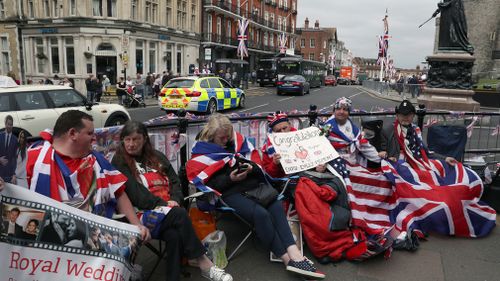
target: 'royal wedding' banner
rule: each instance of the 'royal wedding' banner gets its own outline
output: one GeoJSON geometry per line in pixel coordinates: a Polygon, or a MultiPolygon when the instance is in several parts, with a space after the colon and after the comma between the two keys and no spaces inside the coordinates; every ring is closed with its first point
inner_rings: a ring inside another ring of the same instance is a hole
{"type": "Polygon", "coordinates": [[[137,227],[98,216],[77,209],[51,199],[16,185],[7,184],[1,193],[0,206],[0,271],[2,280],[35,280],[39,281],[66,280],[128,281],[133,271],[132,262],[138,250],[140,235],[137,227]]]}

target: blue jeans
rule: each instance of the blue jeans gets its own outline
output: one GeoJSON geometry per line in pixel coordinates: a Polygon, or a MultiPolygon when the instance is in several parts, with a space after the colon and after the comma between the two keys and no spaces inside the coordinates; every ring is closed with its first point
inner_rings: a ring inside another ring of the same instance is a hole
{"type": "Polygon", "coordinates": [[[237,193],[224,197],[224,201],[232,208],[235,209],[236,213],[252,224],[253,224],[258,238],[266,249],[271,251],[278,257],[280,257],[287,252],[286,250],[290,245],[295,245],[295,241],[291,232],[281,201],[276,201],[269,205],[267,209],[250,199],[241,194],[237,193]]]}

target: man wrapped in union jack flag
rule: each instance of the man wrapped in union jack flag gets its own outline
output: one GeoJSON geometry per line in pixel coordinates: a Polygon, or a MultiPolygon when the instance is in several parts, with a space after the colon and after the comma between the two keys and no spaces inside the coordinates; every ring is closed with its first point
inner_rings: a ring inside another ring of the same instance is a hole
{"type": "Polygon", "coordinates": [[[119,213],[124,214],[130,223],[139,227],[143,239],[150,240],[150,234],[148,229],[142,226],[127,195],[124,191],[127,178],[113,167],[101,154],[92,150],[91,146],[95,139],[93,120],[92,115],[76,110],[69,110],[60,115],[55,124],[53,132],[49,130],[41,132],[42,142],[36,143],[29,149],[26,168],[29,188],[33,191],[80,209],[110,218],[116,209],[119,213]]]}
{"type": "Polygon", "coordinates": [[[383,129],[380,156],[390,161],[382,161],[382,168],[387,177],[394,185],[394,191],[397,195],[391,215],[391,219],[395,224],[396,229],[403,231],[410,229],[417,230],[422,235],[432,231],[447,235],[454,235],[464,237],[481,237],[486,235],[495,227],[496,213],[493,209],[479,201],[483,191],[483,183],[477,174],[472,170],[464,166],[454,158],[435,154],[430,154],[423,142],[420,129],[412,123],[415,112],[415,108],[408,100],[404,100],[396,109],[396,121],[383,129]]]}

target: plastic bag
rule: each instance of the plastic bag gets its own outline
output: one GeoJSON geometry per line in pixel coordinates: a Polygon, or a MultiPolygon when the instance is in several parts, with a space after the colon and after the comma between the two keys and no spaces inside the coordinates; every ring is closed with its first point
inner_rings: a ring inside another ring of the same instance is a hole
{"type": "Polygon", "coordinates": [[[207,251],[207,255],[217,267],[221,268],[225,268],[227,266],[228,262],[225,251],[226,249],[226,237],[224,232],[220,230],[216,230],[203,239],[202,243],[206,247],[207,251]]]}
{"type": "Polygon", "coordinates": [[[189,216],[191,220],[194,229],[199,239],[202,240],[208,235],[216,230],[215,220],[212,214],[200,211],[198,208],[190,208],[189,212],[189,216]]]}

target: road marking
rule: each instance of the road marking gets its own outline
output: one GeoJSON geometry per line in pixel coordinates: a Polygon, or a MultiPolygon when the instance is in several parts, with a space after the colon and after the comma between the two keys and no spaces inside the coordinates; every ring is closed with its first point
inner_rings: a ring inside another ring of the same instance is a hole
{"type": "Polygon", "coordinates": [[[295,98],[293,97],[287,97],[289,98],[284,98],[277,101],[283,101],[295,98]]]}
{"type": "Polygon", "coordinates": [[[348,97],[351,98],[357,96],[364,93],[365,92],[359,92],[350,96],[348,97]]]}
{"type": "Polygon", "coordinates": [[[269,103],[265,103],[267,104],[264,104],[257,106],[247,109],[241,110],[238,112],[244,112],[258,108],[263,107],[269,105],[269,103]]]}
{"type": "Polygon", "coordinates": [[[316,92],[322,89],[316,89],[311,91],[316,92]]]}

